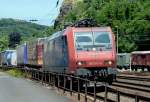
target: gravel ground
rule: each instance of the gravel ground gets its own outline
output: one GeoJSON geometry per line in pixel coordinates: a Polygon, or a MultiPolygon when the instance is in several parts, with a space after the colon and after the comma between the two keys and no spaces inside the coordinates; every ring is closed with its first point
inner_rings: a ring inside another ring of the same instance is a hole
{"type": "Polygon", "coordinates": [[[40,84],[33,81],[27,79],[17,78],[7,75],[6,73],[0,72],[0,102],[74,102],[66,97],[59,95],[51,88],[47,89],[49,88],[43,86],[40,84]]]}

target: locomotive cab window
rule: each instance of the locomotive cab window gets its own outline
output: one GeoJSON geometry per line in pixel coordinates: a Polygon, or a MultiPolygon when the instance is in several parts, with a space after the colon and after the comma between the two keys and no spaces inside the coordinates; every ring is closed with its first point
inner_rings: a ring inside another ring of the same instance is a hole
{"type": "Polygon", "coordinates": [[[103,50],[108,51],[112,49],[112,47],[110,33],[108,32],[76,32],[75,35],[75,44],[76,48],[78,51],[81,50],[79,51],[83,50],[88,51],[92,51],[93,48],[97,50],[95,51],[103,51],[101,50],[105,51],[103,50]]]}
{"type": "Polygon", "coordinates": [[[92,38],[92,33],[88,32],[79,32],[75,34],[76,38],[75,37],[76,41],[76,44],[85,45],[85,44],[90,45],[94,44],[93,43],[92,38]]]}
{"type": "Polygon", "coordinates": [[[89,51],[90,47],[91,49],[93,45],[93,37],[92,32],[76,32],[75,35],[75,40],[74,38],[75,42],[76,50],[79,51],[83,51],[84,50],[89,51]]]}
{"type": "Polygon", "coordinates": [[[94,38],[95,44],[104,43],[110,43],[110,40],[109,33],[105,32],[94,32],[94,38]]]}
{"type": "Polygon", "coordinates": [[[98,49],[105,50],[103,51],[108,51],[112,50],[112,46],[111,39],[110,32],[93,32],[94,40],[94,44],[97,48],[98,49]]]}

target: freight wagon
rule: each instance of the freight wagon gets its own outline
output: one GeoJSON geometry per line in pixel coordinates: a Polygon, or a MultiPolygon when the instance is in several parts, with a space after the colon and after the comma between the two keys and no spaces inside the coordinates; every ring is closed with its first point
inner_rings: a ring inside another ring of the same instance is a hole
{"type": "Polygon", "coordinates": [[[35,68],[41,68],[43,64],[43,53],[44,43],[46,40],[46,38],[39,38],[37,39],[36,39],[32,41],[27,42],[27,57],[28,63],[27,61],[27,66],[35,68]]]}
{"type": "Polygon", "coordinates": [[[150,71],[150,51],[136,51],[131,53],[132,57],[132,69],[138,70],[136,69],[143,69],[141,70],[148,69],[146,70],[150,71]]]}
{"type": "Polygon", "coordinates": [[[27,56],[28,58],[27,53],[27,44],[25,43],[17,47],[17,65],[20,66],[26,66],[28,61],[28,60],[27,56]]]}
{"type": "Polygon", "coordinates": [[[1,54],[1,59],[0,57],[1,61],[1,65],[4,66],[16,66],[17,64],[17,59],[16,50],[6,50],[2,52],[1,52],[0,56],[1,54]]]}
{"type": "Polygon", "coordinates": [[[117,55],[117,68],[121,69],[125,68],[123,69],[128,69],[130,66],[130,60],[131,54],[129,53],[120,53],[118,54],[117,55]]]}

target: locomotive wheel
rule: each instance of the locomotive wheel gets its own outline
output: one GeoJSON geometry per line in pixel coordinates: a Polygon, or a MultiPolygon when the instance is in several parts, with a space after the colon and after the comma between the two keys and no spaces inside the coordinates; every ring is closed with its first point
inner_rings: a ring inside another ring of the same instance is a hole
{"type": "Polygon", "coordinates": [[[108,82],[109,85],[112,85],[113,80],[111,79],[109,79],[108,82]]]}
{"type": "Polygon", "coordinates": [[[135,68],[132,67],[131,69],[133,72],[135,68]]]}
{"type": "Polygon", "coordinates": [[[114,76],[113,75],[109,75],[107,81],[109,85],[112,85],[113,79],[114,81],[114,76]]]}
{"type": "Polygon", "coordinates": [[[142,69],[142,72],[144,72],[144,68],[140,68],[142,69]]]}
{"type": "Polygon", "coordinates": [[[127,70],[129,68],[126,67],[123,69],[127,70]]]}

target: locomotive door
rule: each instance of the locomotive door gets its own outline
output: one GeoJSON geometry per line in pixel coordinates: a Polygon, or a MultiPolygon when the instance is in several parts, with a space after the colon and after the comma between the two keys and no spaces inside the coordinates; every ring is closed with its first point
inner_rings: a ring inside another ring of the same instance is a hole
{"type": "Polygon", "coordinates": [[[62,37],[63,43],[63,51],[62,49],[63,54],[63,58],[64,66],[67,67],[68,65],[68,50],[67,37],[65,36],[62,37]]]}

